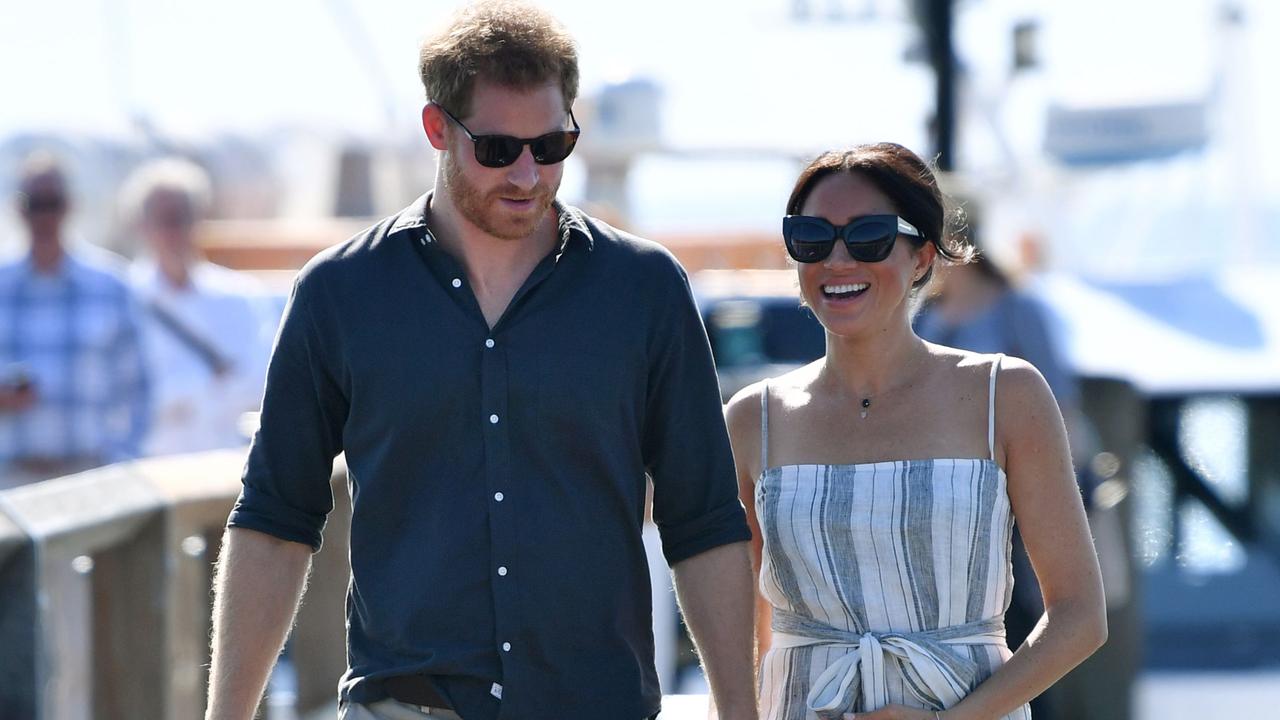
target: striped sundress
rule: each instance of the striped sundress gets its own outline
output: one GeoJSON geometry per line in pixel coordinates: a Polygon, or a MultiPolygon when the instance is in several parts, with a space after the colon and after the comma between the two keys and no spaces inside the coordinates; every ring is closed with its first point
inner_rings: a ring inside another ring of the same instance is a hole
{"type": "MultiPolygon", "coordinates": [[[[871,711],[892,703],[938,711],[953,706],[1010,657],[1002,625],[1013,585],[1010,556],[1013,521],[1004,472],[993,459],[995,379],[1001,356],[996,356],[990,372],[988,441],[991,458],[894,461],[840,465],[768,465],[768,384],[762,392],[762,471],[755,488],[755,504],[764,542],[759,588],[773,609],[773,642],[760,667],[761,717],[765,720],[804,720],[840,718],[843,713],[871,711]]],[[[1026,705],[1006,716],[1005,720],[1031,720],[1026,705]]]]}

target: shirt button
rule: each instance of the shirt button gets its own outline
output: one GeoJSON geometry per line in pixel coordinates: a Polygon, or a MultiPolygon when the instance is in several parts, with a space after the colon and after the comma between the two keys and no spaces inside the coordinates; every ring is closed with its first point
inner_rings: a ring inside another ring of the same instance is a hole
{"type": "Polygon", "coordinates": [[[507,568],[504,566],[500,566],[498,569],[498,574],[505,577],[507,574],[507,568]]]}
{"type": "Polygon", "coordinates": [[[452,287],[456,288],[460,288],[462,286],[462,282],[459,278],[455,278],[451,281],[452,287]]]}
{"type": "Polygon", "coordinates": [[[511,650],[511,644],[508,642],[503,642],[502,647],[503,651],[508,652],[511,650]]]}
{"type": "Polygon", "coordinates": [[[496,492],[494,495],[494,500],[497,502],[502,502],[504,499],[504,494],[501,492],[496,492]]]}
{"type": "Polygon", "coordinates": [[[490,338],[485,340],[485,347],[488,348],[492,348],[496,345],[495,344],[494,340],[490,338]]]}
{"type": "Polygon", "coordinates": [[[491,424],[497,424],[499,421],[499,416],[496,414],[492,414],[488,417],[491,424]]]}

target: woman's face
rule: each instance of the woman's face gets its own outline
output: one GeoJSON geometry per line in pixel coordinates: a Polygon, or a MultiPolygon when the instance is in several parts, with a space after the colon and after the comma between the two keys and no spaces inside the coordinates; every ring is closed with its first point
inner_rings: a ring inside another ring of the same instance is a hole
{"type": "MultiPolygon", "coordinates": [[[[869,263],[857,262],[849,254],[842,241],[838,241],[827,258],[816,263],[796,263],[802,297],[829,333],[840,336],[868,335],[907,322],[909,293],[913,280],[923,274],[934,256],[934,248],[928,242],[918,251],[907,237],[899,236],[889,256],[881,262],[869,263]]],[[[875,214],[898,214],[898,208],[868,180],[857,174],[842,172],[823,177],[813,188],[801,209],[801,214],[823,218],[839,227],[858,217],[875,214]]]]}

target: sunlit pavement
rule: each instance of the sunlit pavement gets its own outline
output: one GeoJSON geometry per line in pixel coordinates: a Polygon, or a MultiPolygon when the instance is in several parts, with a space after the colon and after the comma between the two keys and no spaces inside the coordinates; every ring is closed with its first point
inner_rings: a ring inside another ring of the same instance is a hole
{"type": "Polygon", "coordinates": [[[1137,720],[1200,720],[1222,718],[1280,718],[1280,668],[1267,671],[1242,671],[1226,673],[1197,672],[1193,673],[1166,672],[1145,674],[1140,680],[1136,692],[1137,720]]]}
{"type": "MultiPolygon", "coordinates": [[[[1135,720],[1206,720],[1280,717],[1280,669],[1264,672],[1215,673],[1150,673],[1139,679],[1135,698],[1135,720]]],[[[706,720],[706,695],[673,695],[665,697],[660,720],[706,720]]]]}
{"type": "MultiPolygon", "coordinates": [[[[1152,673],[1142,676],[1136,689],[1136,720],[1200,720],[1224,718],[1253,718],[1280,717],[1280,669],[1268,671],[1221,673],[1152,673]]],[[[660,720],[707,720],[707,697],[703,695],[669,695],[664,698],[660,720]]],[[[334,713],[320,712],[310,716],[305,720],[332,720],[334,713]]]]}

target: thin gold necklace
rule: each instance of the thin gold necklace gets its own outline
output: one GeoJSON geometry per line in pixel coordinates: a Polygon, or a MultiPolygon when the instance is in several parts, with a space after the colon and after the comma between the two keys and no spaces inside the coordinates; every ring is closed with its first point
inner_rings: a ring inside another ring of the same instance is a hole
{"type": "MultiPolygon", "coordinates": [[[[859,415],[861,419],[867,419],[872,403],[872,399],[884,394],[895,391],[910,384],[909,382],[904,382],[897,386],[892,387],[875,394],[869,395],[865,395],[861,398],[859,415]]],[[[910,379],[912,370],[920,358],[915,358],[907,369],[906,376],[910,379]]]]}

